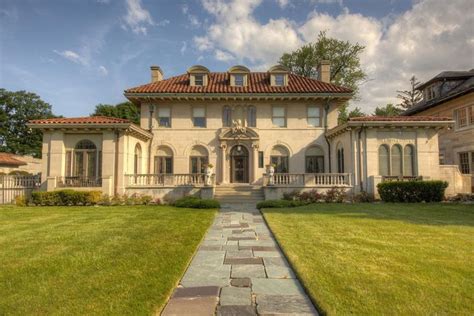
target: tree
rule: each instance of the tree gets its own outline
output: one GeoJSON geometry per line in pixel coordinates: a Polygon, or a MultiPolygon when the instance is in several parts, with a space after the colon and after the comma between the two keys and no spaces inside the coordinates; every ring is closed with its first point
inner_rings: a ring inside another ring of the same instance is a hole
{"type": "Polygon", "coordinates": [[[326,32],[320,32],[315,43],[309,43],[290,53],[286,53],[282,55],[279,62],[290,69],[293,73],[307,77],[315,77],[317,74],[317,68],[321,61],[326,60],[330,61],[331,65],[331,83],[347,87],[353,90],[355,95],[357,95],[360,83],[366,79],[367,75],[362,69],[360,63],[360,55],[365,48],[357,43],[353,44],[348,41],[344,41],[333,38],[327,37],[326,32]]]}
{"type": "Polygon", "coordinates": [[[375,110],[374,115],[379,116],[397,116],[401,115],[401,113],[405,110],[401,108],[392,104],[388,104],[385,106],[377,107],[375,110]]]}
{"type": "Polygon", "coordinates": [[[420,83],[414,75],[410,79],[410,89],[401,91],[402,90],[397,90],[398,96],[397,94],[397,98],[401,99],[403,101],[399,104],[402,108],[407,109],[413,106],[422,100],[422,95],[421,91],[417,90],[416,89],[416,88],[420,83]]]}
{"type": "Polygon", "coordinates": [[[91,116],[102,116],[115,117],[120,118],[127,119],[136,124],[140,124],[140,112],[138,108],[133,103],[126,101],[128,102],[124,102],[114,105],[104,104],[100,104],[96,105],[94,113],[91,114],[91,116]]]}
{"type": "Polygon", "coordinates": [[[338,125],[343,124],[347,122],[350,118],[357,117],[363,117],[368,115],[362,111],[359,107],[355,107],[353,110],[349,111],[347,106],[349,105],[345,104],[339,108],[338,125]]]}
{"type": "Polygon", "coordinates": [[[35,157],[41,157],[42,139],[42,133],[38,130],[32,130],[25,125],[29,120],[36,119],[52,118],[54,116],[51,109],[51,105],[41,100],[39,96],[34,93],[23,91],[12,92],[5,89],[0,89],[0,151],[5,152],[22,155],[32,155],[35,157]]]}

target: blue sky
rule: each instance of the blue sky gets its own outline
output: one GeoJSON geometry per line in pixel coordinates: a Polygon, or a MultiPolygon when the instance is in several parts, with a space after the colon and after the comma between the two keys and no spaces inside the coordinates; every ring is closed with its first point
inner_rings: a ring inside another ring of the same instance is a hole
{"type": "Polygon", "coordinates": [[[0,5],[0,86],[9,90],[25,90],[35,92],[52,105],[54,113],[69,116],[89,115],[98,103],[116,103],[124,100],[123,89],[149,82],[150,78],[149,65],[158,65],[163,69],[166,77],[182,73],[192,64],[202,64],[214,71],[224,71],[234,64],[244,64],[255,70],[263,70],[275,63],[283,52],[290,51],[315,38],[319,31],[326,30],[330,36],[361,43],[367,47],[362,60],[370,80],[362,86],[361,97],[354,103],[369,112],[376,106],[395,101],[396,90],[405,88],[412,73],[423,81],[445,69],[459,70],[474,68],[473,6],[470,0],[439,1],[435,0],[386,0],[245,0],[233,1],[211,0],[179,1],[165,0],[1,0],[0,5]]]}

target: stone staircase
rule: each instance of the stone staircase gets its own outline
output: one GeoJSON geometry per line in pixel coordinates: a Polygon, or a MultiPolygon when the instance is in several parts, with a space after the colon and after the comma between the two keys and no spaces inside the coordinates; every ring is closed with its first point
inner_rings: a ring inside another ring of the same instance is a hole
{"type": "Polygon", "coordinates": [[[263,190],[261,186],[243,185],[217,185],[215,189],[215,194],[214,198],[218,200],[222,204],[255,204],[259,202],[264,200],[264,195],[263,190]]]}

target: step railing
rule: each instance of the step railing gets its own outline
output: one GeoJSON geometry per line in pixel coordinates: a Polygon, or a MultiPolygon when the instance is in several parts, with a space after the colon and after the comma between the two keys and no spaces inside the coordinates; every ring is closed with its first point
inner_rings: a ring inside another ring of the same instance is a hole
{"type": "Polygon", "coordinates": [[[209,175],[211,176],[201,173],[198,174],[129,174],[125,175],[126,179],[126,183],[127,187],[163,187],[186,186],[211,186],[215,184],[215,174],[209,175]]]}
{"type": "Polygon", "coordinates": [[[350,173],[303,173],[299,174],[289,173],[276,173],[271,176],[267,174],[264,174],[264,186],[296,187],[348,187],[352,186],[350,173]]]}

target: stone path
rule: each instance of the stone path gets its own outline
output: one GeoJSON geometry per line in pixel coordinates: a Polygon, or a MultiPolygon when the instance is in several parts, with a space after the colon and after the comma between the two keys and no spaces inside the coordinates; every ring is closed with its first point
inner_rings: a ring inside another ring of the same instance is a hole
{"type": "Polygon", "coordinates": [[[219,213],[183,277],[161,315],[237,315],[241,316],[250,315],[317,315],[317,312],[296,278],[290,266],[283,256],[271,233],[266,225],[260,212],[252,206],[238,205],[230,205],[223,207],[219,213]]]}

